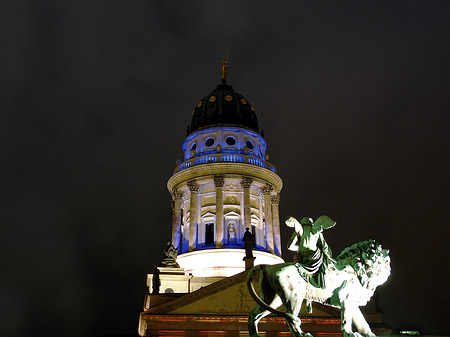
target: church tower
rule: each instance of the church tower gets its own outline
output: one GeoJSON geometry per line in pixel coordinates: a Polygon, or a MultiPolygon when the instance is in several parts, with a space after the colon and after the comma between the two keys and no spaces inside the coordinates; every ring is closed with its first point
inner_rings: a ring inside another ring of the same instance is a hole
{"type": "MultiPolygon", "coordinates": [[[[250,265],[282,263],[279,212],[279,197],[283,182],[266,155],[267,144],[259,127],[254,108],[246,98],[235,91],[227,82],[226,62],[222,63],[222,82],[209,94],[198,101],[192,113],[192,120],[182,146],[184,154],[183,161],[179,161],[167,185],[172,197],[173,214],[172,229],[172,245],[168,244],[162,261],[147,277],[148,292],[145,296],[144,311],[140,314],[138,332],[142,337],[159,336],[183,337],[190,336],[206,336],[229,337],[248,336],[248,314],[256,304],[247,289],[247,276],[250,265]],[[247,227],[254,234],[254,244],[251,258],[249,242],[245,250],[243,237],[247,227]]],[[[340,315],[337,310],[314,304],[314,317],[306,313],[305,308],[300,312],[304,327],[318,336],[335,336],[340,333],[340,315]]],[[[291,335],[283,317],[269,316],[261,320],[259,330],[267,337],[286,336],[291,335]]]]}
{"type": "Polygon", "coordinates": [[[227,277],[243,271],[244,243],[242,239],[247,226],[255,237],[254,252],[255,264],[271,264],[284,262],[281,258],[281,243],[279,213],[278,209],[282,182],[266,153],[267,144],[259,127],[255,109],[245,97],[235,91],[227,82],[227,60],[222,65],[222,81],[210,94],[199,100],[192,112],[192,120],[182,146],[184,157],[183,161],[179,162],[167,184],[168,189],[172,197],[173,218],[172,225],[172,243],[178,251],[178,262],[181,268],[195,277],[227,277]]]}

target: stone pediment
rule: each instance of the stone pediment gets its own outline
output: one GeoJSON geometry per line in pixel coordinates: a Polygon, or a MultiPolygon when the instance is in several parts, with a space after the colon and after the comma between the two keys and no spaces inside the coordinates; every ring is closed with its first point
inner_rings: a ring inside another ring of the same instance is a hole
{"type": "Polygon", "coordinates": [[[228,217],[239,217],[240,215],[241,214],[235,211],[237,210],[233,210],[225,209],[224,211],[224,215],[228,217]]]}
{"type": "Polygon", "coordinates": [[[212,217],[210,218],[215,218],[215,216],[216,214],[209,211],[206,211],[205,213],[200,216],[203,218],[207,218],[212,217]]]}
{"type": "MultiPolygon", "coordinates": [[[[162,315],[166,314],[173,315],[239,315],[247,316],[249,312],[256,304],[247,289],[246,281],[247,271],[240,273],[209,285],[191,293],[175,298],[170,299],[166,302],[144,311],[143,315],[162,315]]],[[[313,314],[307,314],[303,307],[300,315],[304,316],[330,318],[340,316],[339,311],[333,308],[313,303],[313,314]]]]}

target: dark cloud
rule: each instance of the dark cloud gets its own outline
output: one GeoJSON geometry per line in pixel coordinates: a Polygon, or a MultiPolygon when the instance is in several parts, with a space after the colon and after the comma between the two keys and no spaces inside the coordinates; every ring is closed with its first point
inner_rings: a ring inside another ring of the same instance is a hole
{"type": "MultiPolygon", "coordinates": [[[[448,332],[443,308],[449,305],[449,296],[439,288],[450,283],[445,269],[448,253],[446,249],[449,157],[448,139],[450,72],[449,3],[436,1],[306,2],[276,4],[264,1],[228,2],[220,5],[209,2],[182,2],[61,1],[55,2],[3,2],[0,35],[3,40],[0,120],[1,186],[0,198],[2,263],[1,293],[3,325],[0,329],[1,336],[43,335],[94,336],[135,333],[144,295],[146,275],[160,258],[171,231],[171,212],[166,182],[181,155],[181,145],[195,103],[215,88],[226,52],[230,53],[229,82],[255,106],[261,128],[265,130],[270,156],[284,182],[280,207],[281,217],[329,214],[339,224],[325,234],[335,253],[354,242],[373,237],[391,250],[393,272],[389,282],[380,289],[380,303],[389,325],[437,333],[448,332]]],[[[282,228],[284,241],[290,235],[288,228],[282,228]]]]}

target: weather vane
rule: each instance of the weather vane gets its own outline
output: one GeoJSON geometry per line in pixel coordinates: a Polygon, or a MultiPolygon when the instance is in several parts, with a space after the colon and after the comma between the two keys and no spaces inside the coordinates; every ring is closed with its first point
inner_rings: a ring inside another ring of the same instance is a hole
{"type": "Polygon", "coordinates": [[[227,53],[226,60],[222,62],[222,80],[226,80],[227,78],[227,67],[229,55],[228,51],[227,53]]]}

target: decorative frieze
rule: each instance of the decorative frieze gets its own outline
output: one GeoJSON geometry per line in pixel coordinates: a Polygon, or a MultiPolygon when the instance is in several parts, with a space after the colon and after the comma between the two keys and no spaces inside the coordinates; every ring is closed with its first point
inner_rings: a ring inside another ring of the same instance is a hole
{"type": "Polygon", "coordinates": [[[242,186],[240,184],[226,183],[225,182],[223,189],[225,190],[223,191],[228,191],[241,192],[242,190],[242,186]]]}

